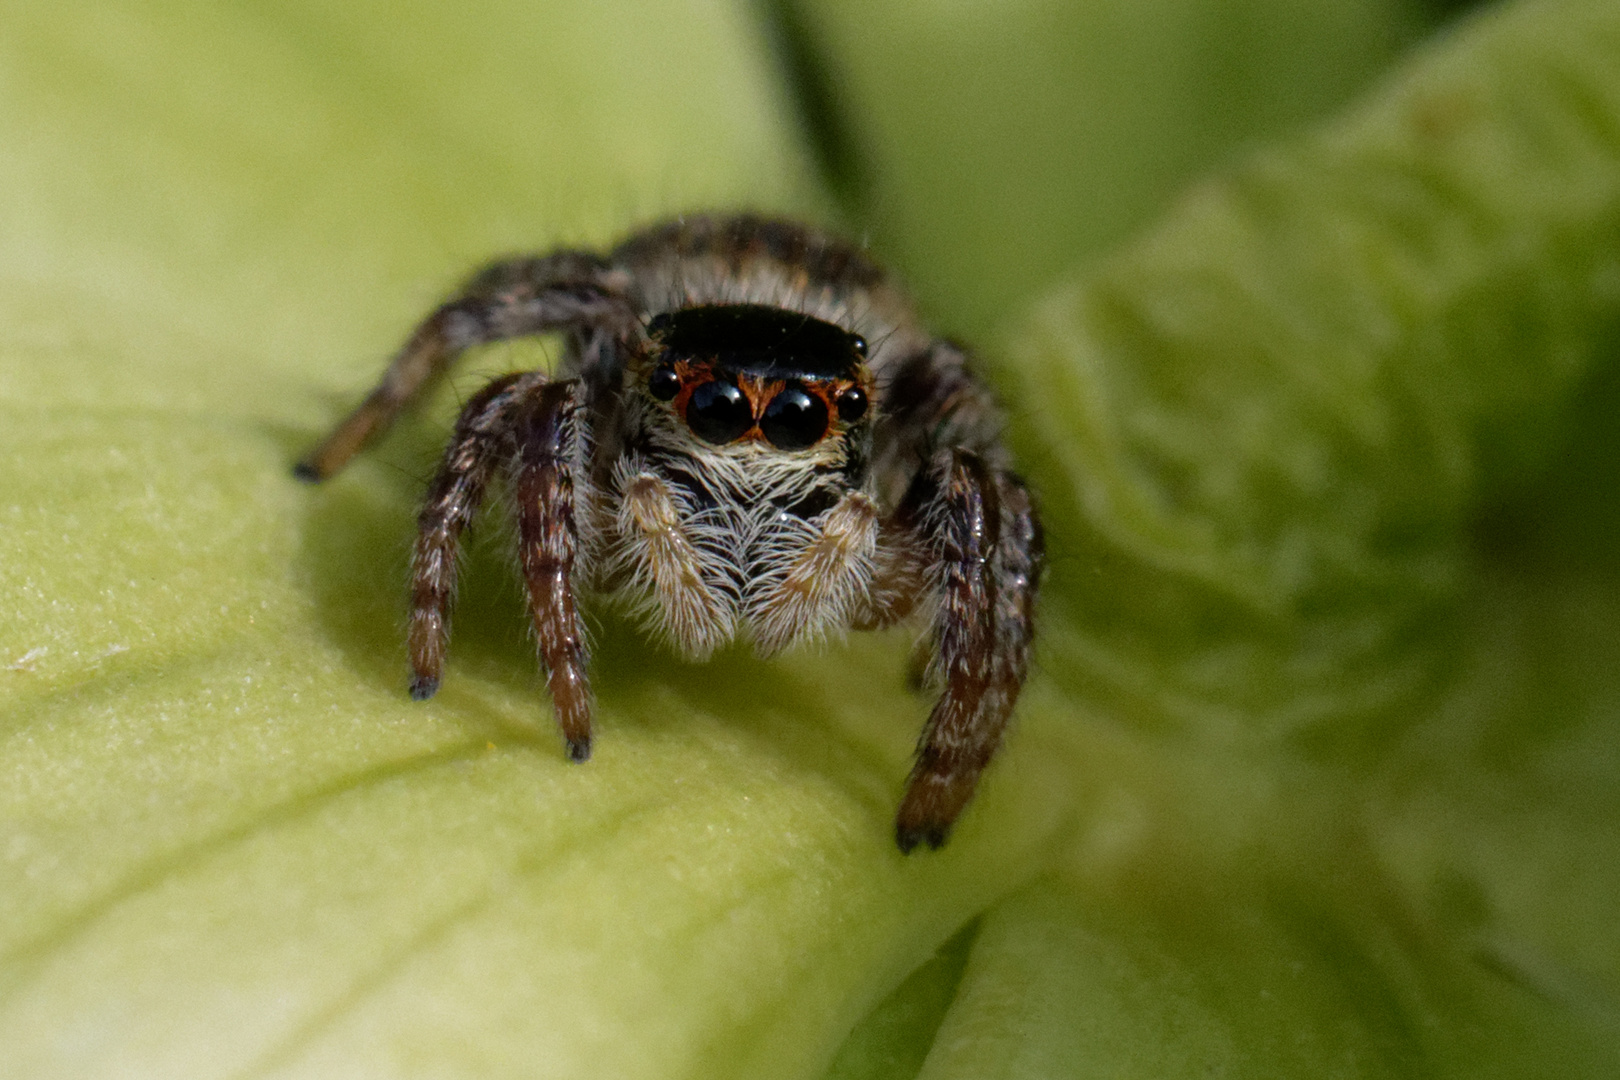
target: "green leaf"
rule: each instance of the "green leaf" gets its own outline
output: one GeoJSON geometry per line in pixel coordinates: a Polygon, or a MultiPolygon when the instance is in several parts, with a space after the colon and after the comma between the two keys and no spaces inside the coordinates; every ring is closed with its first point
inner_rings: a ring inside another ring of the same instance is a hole
{"type": "MultiPolygon", "coordinates": [[[[610,617],[596,629],[599,752],[583,769],[562,760],[498,528],[471,557],[444,691],[426,705],[405,698],[400,626],[412,509],[456,401],[497,371],[550,362],[547,344],[486,350],[419,416],[325,489],[297,486],[289,463],[368,386],[389,349],[466,269],[500,251],[605,241],[661,213],[748,204],[822,220],[834,216],[748,12],[710,3],[423,6],[261,4],[242,10],[131,3],[10,14],[0,58],[0,456],[0,596],[0,1076],[887,1076],[1612,1074],[1620,1041],[1617,645],[1613,332],[1620,301],[1620,19],[1600,0],[1522,3],[1458,28],[1344,120],[1207,180],[1144,236],[1010,318],[994,364],[1054,550],[1040,666],[1007,749],[945,852],[903,859],[888,829],[925,704],[903,689],[908,635],[876,635],[768,664],[732,651],[701,667],[669,660],[610,617]]],[[[1078,265],[1155,210],[1170,185],[1246,140],[1300,125],[1363,81],[1415,22],[1396,4],[1320,5],[1317,17],[1257,0],[1218,26],[1196,4],[1075,8],[946,4],[877,11],[864,38],[845,7],[804,8],[805,45],[848,89],[860,218],[950,327],[983,330],[1061,266],[1078,265]],[[981,82],[884,83],[878,57],[897,40],[981,82]],[[1060,151],[1054,133],[1110,94],[1133,108],[1060,151]],[[1113,12],[1134,52],[1089,38],[1070,56],[1061,36],[1113,12]],[[939,149],[954,123],[985,152],[958,161],[939,149]],[[1212,95],[1208,56],[1228,59],[1212,95]]]]}
{"type": "Polygon", "coordinates": [[[1197,185],[1148,235],[1055,289],[1012,331],[1003,366],[1025,460],[1040,478],[1053,552],[1045,671],[1071,701],[1101,719],[1084,735],[1084,830],[1059,880],[991,909],[921,1076],[1209,1075],[1611,1075],[1620,1064],[1620,972],[1614,930],[1620,875],[1620,603],[1615,600],[1616,328],[1620,318],[1620,14],[1609,4],[1571,2],[1509,5],[1435,44],[1342,122],[1197,185]]]}
{"type": "Polygon", "coordinates": [[[1324,0],[1306,5],[1267,0],[1090,0],[1084,3],[1002,0],[916,3],[881,0],[784,0],[787,29],[819,63],[800,81],[834,171],[859,223],[899,266],[929,312],[947,329],[979,342],[1057,274],[1127,238],[1161,210],[1188,180],[1254,142],[1290,133],[1345,102],[1418,35],[1423,23],[1406,0],[1324,0]]]}

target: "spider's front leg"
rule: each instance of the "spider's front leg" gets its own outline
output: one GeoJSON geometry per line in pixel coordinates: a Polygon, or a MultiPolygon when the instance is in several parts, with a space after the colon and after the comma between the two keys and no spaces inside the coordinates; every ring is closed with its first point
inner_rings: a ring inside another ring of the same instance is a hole
{"type": "Polygon", "coordinates": [[[454,593],[460,537],[476,513],[495,468],[504,461],[511,463],[511,489],[517,504],[520,557],[532,619],[557,718],[573,761],[586,761],[590,752],[591,699],[586,675],[583,626],[575,603],[573,584],[579,551],[576,478],[583,474],[583,441],[580,434],[581,390],[579,379],[549,383],[541,373],[510,374],[486,386],[464,409],[419,518],[419,533],[413,559],[413,589],[408,641],[412,671],[411,696],[419,701],[432,696],[439,688],[449,631],[449,609],[454,593]]]}
{"type": "Polygon", "coordinates": [[[585,762],[591,751],[591,696],[586,670],[584,629],[574,596],[575,565],[579,555],[578,509],[583,494],[576,485],[585,474],[584,443],[580,433],[580,417],[584,407],[580,380],[568,380],[537,387],[517,410],[514,425],[516,450],[512,491],[517,504],[521,565],[532,622],[558,725],[567,743],[570,760],[585,762]]]}
{"type": "Polygon", "coordinates": [[[418,518],[418,536],[413,554],[412,600],[407,647],[412,669],[411,696],[418,701],[433,696],[440,683],[449,630],[449,609],[454,595],[460,538],[476,513],[495,467],[509,454],[514,407],[525,400],[532,388],[545,382],[539,373],[511,374],[488,384],[469,400],[462,412],[418,518]]]}
{"type": "Polygon", "coordinates": [[[588,252],[562,251],[544,257],[508,259],[493,264],[476,275],[456,298],[444,304],[423,321],[392,361],[374,390],[330,434],[295,467],[295,475],[311,482],[332,476],[365,445],[386,430],[402,410],[448,368],[457,355],[476,345],[559,329],[574,330],[592,344],[627,333],[636,322],[635,311],[624,295],[625,277],[588,252]]]}
{"type": "Polygon", "coordinates": [[[924,730],[917,757],[896,821],[896,842],[905,853],[921,842],[938,849],[973,793],[980,775],[997,749],[1027,672],[1034,603],[1043,556],[1041,531],[1026,488],[1014,475],[994,468],[973,452],[957,449],[944,451],[919,481],[925,494],[918,519],[936,561],[934,576],[941,596],[935,623],[936,669],[944,687],[924,730]]]}

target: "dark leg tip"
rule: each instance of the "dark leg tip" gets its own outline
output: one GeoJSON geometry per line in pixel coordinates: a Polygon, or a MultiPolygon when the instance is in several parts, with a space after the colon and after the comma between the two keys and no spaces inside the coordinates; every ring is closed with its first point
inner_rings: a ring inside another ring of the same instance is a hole
{"type": "Polygon", "coordinates": [[[320,473],[314,466],[307,462],[298,462],[293,469],[293,475],[296,479],[308,483],[319,483],[323,478],[320,473]]]}
{"type": "Polygon", "coordinates": [[[584,763],[590,759],[592,747],[589,737],[567,740],[567,755],[569,760],[574,763],[584,763]]]}
{"type": "Polygon", "coordinates": [[[949,826],[937,824],[925,825],[912,825],[896,822],[896,842],[902,854],[908,855],[921,843],[926,843],[931,850],[938,850],[946,843],[950,831],[949,826]]]}
{"type": "Polygon", "coordinates": [[[416,676],[411,679],[409,690],[411,698],[416,701],[422,701],[431,698],[438,690],[440,683],[440,678],[431,676],[416,676]]]}

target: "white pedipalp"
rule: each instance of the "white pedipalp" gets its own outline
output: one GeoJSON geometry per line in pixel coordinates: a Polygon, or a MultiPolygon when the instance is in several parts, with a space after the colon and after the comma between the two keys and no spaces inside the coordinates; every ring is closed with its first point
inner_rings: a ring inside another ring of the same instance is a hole
{"type": "Polygon", "coordinates": [[[614,487],[620,494],[614,532],[616,541],[609,556],[609,567],[626,581],[624,589],[642,620],[681,653],[701,660],[734,636],[738,612],[736,598],[723,588],[723,563],[692,535],[690,513],[680,493],[661,477],[630,459],[616,467],[614,487]]]}
{"type": "Polygon", "coordinates": [[[816,640],[848,627],[857,604],[865,599],[872,584],[880,518],[876,505],[864,493],[851,493],[823,515],[809,542],[781,553],[780,568],[765,578],[766,587],[757,592],[749,612],[756,652],[765,656],[803,640],[816,640]]]}

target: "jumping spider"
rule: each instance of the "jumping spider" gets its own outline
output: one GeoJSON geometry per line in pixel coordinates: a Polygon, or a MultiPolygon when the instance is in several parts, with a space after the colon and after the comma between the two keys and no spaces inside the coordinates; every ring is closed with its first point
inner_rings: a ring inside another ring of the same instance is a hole
{"type": "Polygon", "coordinates": [[[504,470],[515,507],[527,601],[557,720],[573,761],[590,756],[592,703],[577,593],[586,588],[631,598],[653,632],[690,657],[702,658],[733,637],[746,634],[761,655],[847,627],[878,629],[920,612],[932,625],[930,676],[939,689],[895,823],[898,847],[941,846],[997,747],[1026,675],[1042,556],[1041,526],[1025,486],[1007,467],[996,408],[959,347],[926,333],[901,291],[857,248],[795,224],[750,216],[700,216],[662,224],[632,236],[605,256],[575,249],[496,262],[422,323],[367,398],[296,470],[309,481],[332,476],[463,350],[482,343],[551,331],[562,333],[566,349],[557,376],[534,371],[502,375],[467,401],[420,514],[408,639],[414,699],[429,698],[441,682],[459,541],[494,474],[504,470]]]}

